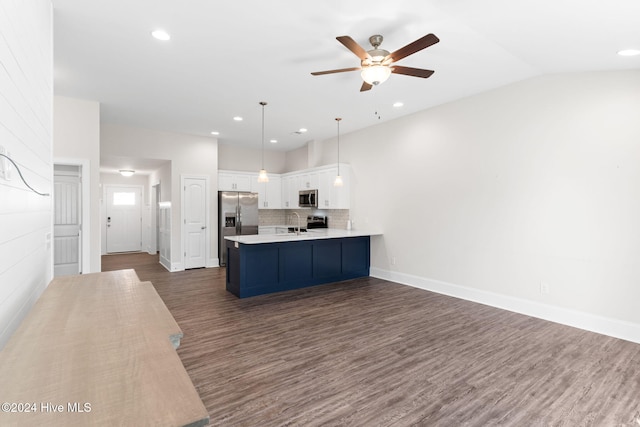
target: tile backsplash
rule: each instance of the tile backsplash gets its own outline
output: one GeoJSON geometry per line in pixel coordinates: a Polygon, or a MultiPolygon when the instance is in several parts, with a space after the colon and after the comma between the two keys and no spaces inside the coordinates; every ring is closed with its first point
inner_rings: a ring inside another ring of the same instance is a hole
{"type": "Polygon", "coordinates": [[[349,209],[261,209],[259,212],[259,226],[282,225],[294,225],[296,219],[292,218],[292,213],[297,212],[303,222],[306,221],[306,217],[310,215],[320,215],[328,217],[328,223],[330,228],[346,229],[347,223],[349,219],[349,209]]]}

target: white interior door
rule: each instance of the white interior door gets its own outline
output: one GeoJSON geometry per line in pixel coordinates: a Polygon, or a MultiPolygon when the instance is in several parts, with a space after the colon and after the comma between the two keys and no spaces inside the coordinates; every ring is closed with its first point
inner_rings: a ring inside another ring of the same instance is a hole
{"type": "Polygon", "coordinates": [[[138,251],[142,250],[142,214],[141,205],[142,191],[141,187],[111,186],[106,186],[106,245],[107,253],[138,251]]]}
{"type": "Polygon", "coordinates": [[[81,180],[78,166],[56,166],[54,168],[54,276],[59,276],[77,274],[81,273],[81,237],[81,180]]]}
{"type": "Polygon", "coordinates": [[[185,269],[206,267],[206,258],[207,198],[207,183],[205,178],[185,178],[183,188],[184,192],[183,196],[184,204],[185,258],[185,269]]]}

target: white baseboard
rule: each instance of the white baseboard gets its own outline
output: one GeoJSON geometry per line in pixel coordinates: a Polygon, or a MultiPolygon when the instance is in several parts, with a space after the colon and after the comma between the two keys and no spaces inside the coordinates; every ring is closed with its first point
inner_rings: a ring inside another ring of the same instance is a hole
{"type": "Polygon", "coordinates": [[[207,260],[206,268],[212,268],[219,267],[219,259],[217,258],[211,258],[207,260]]]}
{"type": "Polygon", "coordinates": [[[161,255],[159,260],[160,264],[166,269],[170,272],[173,272],[180,271],[184,270],[182,263],[173,263],[169,260],[166,258],[162,256],[161,255]]]}
{"type": "Polygon", "coordinates": [[[437,280],[371,267],[370,276],[418,288],[506,310],[590,331],[633,342],[640,343],[640,324],[605,317],[533,301],[490,292],[453,284],[437,280]]]}

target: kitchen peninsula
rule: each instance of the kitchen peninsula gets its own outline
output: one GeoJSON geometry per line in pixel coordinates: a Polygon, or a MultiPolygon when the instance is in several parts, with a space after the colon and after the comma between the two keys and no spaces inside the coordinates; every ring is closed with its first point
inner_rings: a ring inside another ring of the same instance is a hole
{"type": "Polygon", "coordinates": [[[370,257],[370,237],[382,233],[351,230],[326,229],[319,231],[310,231],[302,233],[232,236],[226,237],[227,256],[226,265],[226,290],[241,298],[346,280],[369,275],[370,257]]]}

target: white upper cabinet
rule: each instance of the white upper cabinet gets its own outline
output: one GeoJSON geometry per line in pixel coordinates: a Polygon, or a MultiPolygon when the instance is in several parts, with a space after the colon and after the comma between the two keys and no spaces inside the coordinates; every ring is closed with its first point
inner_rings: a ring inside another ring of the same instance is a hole
{"type": "Polygon", "coordinates": [[[256,174],[228,171],[219,171],[218,176],[218,191],[251,191],[251,185],[252,175],[256,174]]]}
{"type": "Polygon", "coordinates": [[[350,169],[348,165],[340,164],[340,172],[343,182],[343,186],[339,187],[334,186],[335,179],[338,173],[338,167],[336,166],[325,168],[318,172],[318,208],[333,209],[350,209],[350,169]]]}
{"type": "Polygon", "coordinates": [[[350,184],[351,170],[350,165],[340,163],[340,173],[344,183],[342,187],[335,187],[334,183],[338,170],[337,164],[283,174],[269,174],[269,183],[257,183],[258,174],[250,172],[240,172],[221,170],[218,174],[218,191],[249,191],[258,193],[258,203],[260,209],[298,209],[299,190],[318,189],[318,209],[350,209],[350,184]]]}
{"type": "Polygon", "coordinates": [[[298,190],[318,189],[319,185],[319,172],[315,170],[309,170],[311,171],[306,171],[297,174],[298,178],[298,190]]]}
{"type": "Polygon", "coordinates": [[[278,209],[282,208],[282,180],[280,175],[268,174],[269,180],[267,183],[259,183],[257,175],[253,176],[251,182],[251,191],[258,193],[258,199],[259,209],[278,209]]]}
{"type": "Polygon", "coordinates": [[[282,208],[289,209],[289,208],[294,209],[298,208],[298,196],[299,192],[298,185],[298,176],[294,174],[288,174],[282,176],[282,208]]]}

